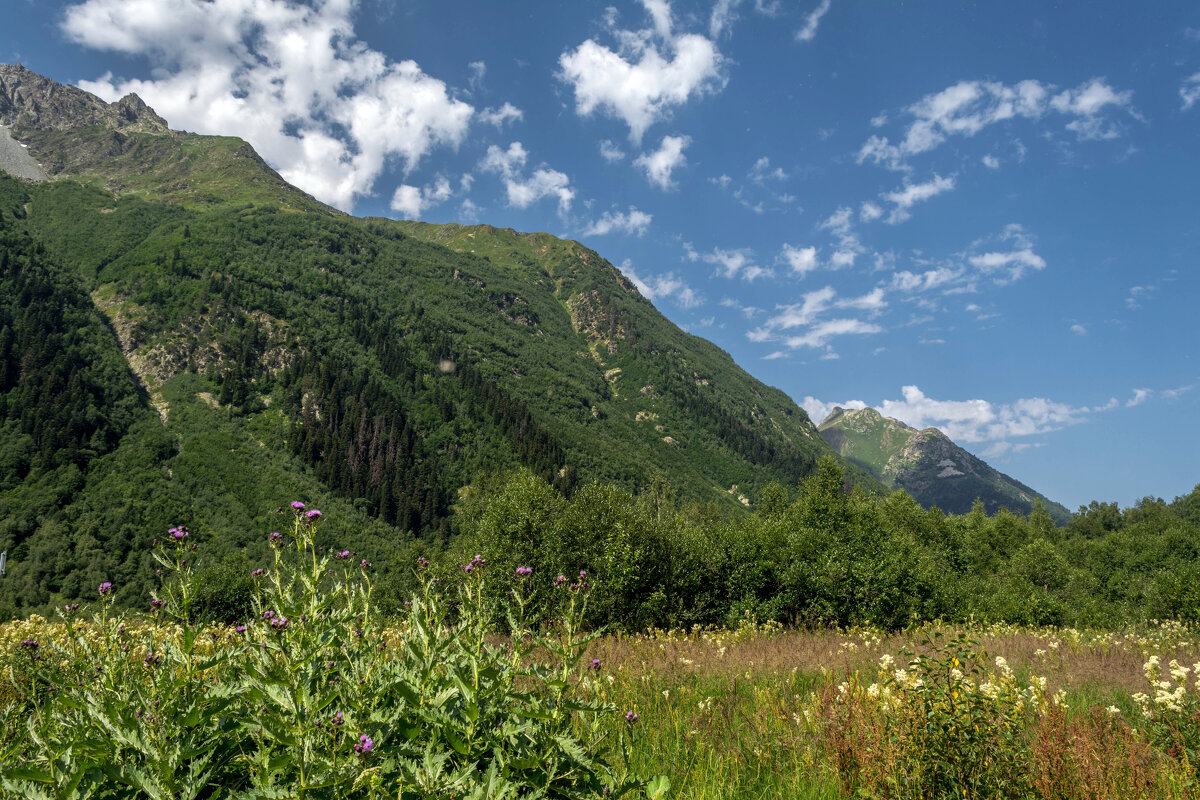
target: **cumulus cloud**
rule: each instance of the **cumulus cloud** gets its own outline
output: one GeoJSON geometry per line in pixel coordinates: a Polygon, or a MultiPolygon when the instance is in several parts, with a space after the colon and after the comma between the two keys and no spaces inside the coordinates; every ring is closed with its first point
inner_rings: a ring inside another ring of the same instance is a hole
{"type": "Polygon", "coordinates": [[[825,402],[811,396],[806,396],[799,404],[806,412],[814,424],[819,424],[833,412],[834,408],[841,408],[849,410],[860,410],[868,407],[862,400],[851,400],[839,402],[825,402]]]}
{"type": "Polygon", "coordinates": [[[507,150],[491,145],[479,166],[483,171],[496,174],[501,178],[505,186],[508,204],[516,208],[526,208],[542,198],[550,197],[557,200],[560,215],[564,215],[569,211],[574,195],[574,190],[570,188],[568,176],[561,172],[542,166],[527,175],[525,169],[528,154],[521,142],[512,142],[507,150]]]}
{"type": "Polygon", "coordinates": [[[831,4],[831,0],[824,0],[811,12],[807,15],[804,25],[796,32],[796,40],[806,42],[811,41],[815,38],[821,19],[829,11],[831,4]]]}
{"type": "Polygon", "coordinates": [[[1033,80],[1025,80],[1013,85],[987,81],[962,81],[921,99],[903,110],[912,119],[900,140],[893,143],[889,137],[871,135],[856,154],[859,164],[867,161],[897,170],[906,170],[908,157],[933,150],[952,136],[971,137],[990,125],[1019,118],[1036,121],[1053,112],[1070,118],[1065,127],[1081,139],[1102,139],[1120,136],[1120,130],[1108,112],[1119,109],[1136,118],[1137,113],[1132,104],[1132,91],[1116,91],[1102,78],[1094,78],[1073,89],[1056,91],[1056,87],[1033,80]]]}
{"type": "Polygon", "coordinates": [[[357,198],[369,193],[388,163],[398,159],[409,172],[436,146],[456,147],[464,140],[475,109],[452,96],[445,83],[424,73],[413,60],[395,62],[358,39],[352,23],[353,2],[335,0],[310,5],[278,0],[89,0],[67,8],[61,26],[68,39],[88,47],[147,58],[153,68],[151,80],[119,79],[107,74],[95,81],[80,81],[80,86],[110,101],[134,91],[176,127],[211,134],[235,134],[247,140],[290,182],[326,202],[349,211],[357,198]]]}
{"type": "Polygon", "coordinates": [[[931,198],[954,188],[955,182],[953,178],[944,178],[935,174],[932,180],[923,183],[913,184],[907,183],[899,189],[881,195],[882,199],[893,204],[893,208],[886,221],[890,224],[897,224],[911,218],[910,210],[913,205],[931,198]]]}
{"type": "Polygon", "coordinates": [[[498,128],[503,128],[505,124],[522,120],[524,112],[517,108],[510,103],[506,102],[498,109],[488,108],[478,113],[481,122],[493,125],[498,128]]]}
{"type": "Polygon", "coordinates": [[[817,251],[815,247],[807,247],[799,248],[785,243],[780,254],[780,259],[789,266],[793,274],[801,278],[818,268],[817,251]]]}
{"type": "Polygon", "coordinates": [[[633,163],[644,171],[649,181],[663,190],[670,190],[676,187],[671,177],[674,170],[686,164],[686,158],[682,153],[690,143],[690,136],[664,136],[657,150],[641,154],[633,163]]]}
{"type": "Polygon", "coordinates": [[[981,162],[987,167],[994,170],[1000,167],[1000,160],[994,156],[989,154],[982,157],[981,162]]]}
{"type": "Polygon", "coordinates": [[[683,308],[692,308],[702,304],[704,299],[680,278],[671,272],[643,278],[637,274],[629,260],[625,260],[620,266],[621,271],[635,286],[642,295],[652,301],[659,299],[668,299],[683,308]]]}
{"type": "Polygon", "coordinates": [[[605,139],[601,141],[599,146],[601,155],[608,163],[615,163],[624,159],[627,154],[610,140],[605,139]]]}
{"type": "Polygon", "coordinates": [[[611,30],[618,44],[615,50],[590,39],[560,56],[558,78],[573,88],[578,115],[586,117],[598,112],[623,120],[629,128],[630,140],[639,144],[647,128],[669,116],[672,110],[693,98],[721,91],[727,82],[724,59],[714,41],[699,34],[675,32],[670,5],[664,0],[641,0],[652,26],[642,30],[611,30]]]}
{"type": "Polygon", "coordinates": [[[443,176],[438,176],[436,180],[423,188],[405,184],[401,185],[395,190],[390,205],[392,210],[398,212],[411,219],[416,219],[420,217],[423,210],[443,202],[451,197],[452,191],[449,180],[443,176]]]}
{"type": "Polygon", "coordinates": [[[1070,325],[1069,331],[1075,334],[1081,336],[1085,336],[1088,334],[1088,330],[1086,326],[1082,324],[1077,323],[1070,325]]]}
{"type": "Polygon", "coordinates": [[[584,236],[604,235],[615,231],[639,236],[643,236],[652,220],[652,215],[638,210],[635,206],[630,206],[628,212],[604,212],[599,219],[591,223],[583,232],[584,236]]]}
{"type": "Polygon", "coordinates": [[[751,281],[759,277],[770,274],[770,271],[754,263],[753,252],[748,249],[730,249],[714,248],[711,252],[701,253],[693,249],[691,245],[685,244],[686,254],[689,261],[706,263],[714,265],[718,268],[718,274],[727,278],[741,277],[751,281]]]}
{"type": "Polygon", "coordinates": [[[1182,110],[1188,110],[1200,100],[1200,72],[1197,72],[1185,80],[1181,85],[1179,91],[1182,103],[1182,110]]]}
{"type": "Polygon", "coordinates": [[[853,265],[858,255],[866,252],[866,248],[862,245],[852,226],[853,209],[847,207],[840,207],[829,217],[821,222],[818,227],[823,230],[828,230],[838,239],[838,244],[833,254],[828,261],[828,266],[832,269],[839,269],[853,265]]]}

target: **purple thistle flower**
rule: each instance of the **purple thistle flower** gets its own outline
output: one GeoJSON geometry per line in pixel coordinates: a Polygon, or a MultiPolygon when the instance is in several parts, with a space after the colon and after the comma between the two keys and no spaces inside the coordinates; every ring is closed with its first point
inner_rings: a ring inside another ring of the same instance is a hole
{"type": "Polygon", "coordinates": [[[371,563],[365,559],[360,560],[360,567],[365,570],[371,566],[371,563]]]}
{"type": "Polygon", "coordinates": [[[154,611],[158,611],[165,605],[164,601],[157,599],[151,599],[150,603],[154,611]]]}
{"type": "Polygon", "coordinates": [[[265,574],[265,570],[262,568],[257,568],[250,573],[252,577],[260,577],[265,574]]]}
{"type": "Polygon", "coordinates": [[[153,653],[148,653],[143,659],[145,666],[152,668],[158,665],[161,661],[162,657],[153,653]]]}
{"type": "Polygon", "coordinates": [[[282,544],[283,536],[280,532],[273,532],[269,534],[269,541],[272,546],[278,546],[282,544]]]}
{"type": "Polygon", "coordinates": [[[265,620],[271,620],[274,616],[274,612],[269,609],[262,612],[262,618],[265,620]]]}
{"type": "Polygon", "coordinates": [[[516,569],[515,574],[518,577],[524,577],[529,575],[532,573],[532,569],[526,566],[521,566],[516,569]]]}
{"type": "Polygon", "coordinates": [[[374,747],[374,741],[366,734],[362,734],[360,737],[359,743],[354,746],[355,753],[362,754],[372,751],[374,747]]]}
{"type": "Polygon", "coordinates": [[[240,625],[236,626],[235,631],[239,633],[244,633],[246,630],[246,625],[244,624],[238,624],[240,625]]]}
{"type": "Polygon", "coordinates": [[[110,594],[112,590],[112,584],[109,582],[103,582],[98,586],[98,591],[101,596],[106,596],[110,594]]]}
{"type": "Polygon", "coordinates": [[[299,501],[294,501],[289,505],[298,513],[302,511],[306,508],[304,503],[299,501]]]}
{"type": "Polygon", "coordinates": [[[332,720],[332,725],[338,726],[342,725],[344,721],[343,716],[343,712],[338,711],[335,715],[332,720]]]}
{"type": "Polygon", "coordinates": [[[627,722],[631,724],[637,722],[638,716],[635,712],[631,711],[627,711],[626,716],[627,722]]]}
{"type": "Polygon", "coordinates": [[[64,606],[64,611],[68,614],[72,614],[79,609],[79,603],[72,603],[64,606]]]}
{"type": "Polygon", "coordinates": [[[422,569],[427,568],[430,564],[429,560],[423,557],[418,557],[417,562],[418,568],[422,569]]]}
{"type": "Polygon", "coordinates": [[[601,662],[600,659],[593,659],[591,663],[591,668],[594,670],[599,670],[601,666],[601,662]]]}
{"type": "Polygon", "coordinates": [[[567,582],[567,580],[563,574],[560,574],[555,580],[555,586],[557,587],[561,586],[567,582]]]}
{"type": "Polygon", "coordinates": [[[185,526],[181,526],[169,529],[168,533],[176,540],[183,540],[189,536],[189,532],[185,526]]]}
{"type": "Polygon", "coordinates": [[[283,630],[288,627],[289,621],[286,617],[278,617],[272,618],[269,623],[271,626],[277,630],[283,630]]]}
{"type": "Polygon", "coordinates": [[[36,651],[40,646],[38,641],[30,639],[26,639],[21,642],[19,646],[21,650],[36,651]]]}
{"type": "Polygon", "coordinates": [[[314,509],[306,512],[305,516],[310,522],[314,522],[322,516],[322,512],[316,509],[314,509]]]}
{"type": "Polygon", "coordinates": [[[469,573],[472,571],[474,564],[472,563],[468,563],[462,566],[462,570],[467,573],[469,573]]]}

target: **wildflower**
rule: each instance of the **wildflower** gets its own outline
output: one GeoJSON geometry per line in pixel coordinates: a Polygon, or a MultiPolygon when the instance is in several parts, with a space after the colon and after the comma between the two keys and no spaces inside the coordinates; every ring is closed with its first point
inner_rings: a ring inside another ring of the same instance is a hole
{"type": "Polygon", "coordinates": [[[289,621],[286,617],[279,616],[271,619],[269,624],[274,628],[281,631],[287,628],[289,621]]]}
{"type": "Polygon", "coordinates": [[[181,541],[189,536],[189,532],[186,527],[182,526],[169,529],[168,533],[177,541],[181,541]]]}
{"type": "Polygon", "coordinates": [[[365,570],[371,567],[371,563],[365,559],[360,560],[360,567],[365,570]]]}
{"type": "Polygon", "coordinates": [[[64,612],[67,614],[72,614],[79,609],[79,603],[72,603],[64,606],[64,612]]]}
{"type": "Polygon", "coordinates": [[[163,600],[156,599],[152,599],[150,602],[153,611],[157,612],[165,605],[163,600]]]}
{"type": "Polygon", "coordinates": [[[637,722],[638,716],[635,712],[631,711],[627,711],[625,717],[627,722],[631,724],[637,722]]]}
{"type": "Polygon", "coordinates": [[[351,553],[348,549],[335,553],[335,557],[339,559],[346,559],[350,557],[351,553]]]}
{"type": "Polygon", "coordinates": [[[269,609],[262,612],[262,618],[265,620],[269,620],[274,616],[274,612],[269,609]]]}
{"type": "Polygon", "coordinates": [[[35,653],[40,646],[38,641],[30,639],[27,639],[22,641],[19,645],[20,649],[35,653]]]}
{"type": "Polygon", "coordinates": [[[305,517],[310,522],[314,522],[322,516],[322,512],[318,510],[314,509],[306,512],[305,517]]]}
{"type": "Polygon", "coordinates": [[[145,667],[152,668],[158,665],[161,661],[161,656],[148,651],[143,660],[145,667]]]}
{"type": "Polygon", "coordinates": [[[417,560],[417,564],[419,569],[423,569],[427,568],[430,564],[429,560],[423,557],[419,557],[417,560]]]}
{"type": "Polygon", "coordinates": [[[555,580],[555,586],[559,587],[566,584],[567,580],[563,574],[560,574],[555,580]]]}
{"type": "Polygon", "coordinates": [[[366,734],[362,734],[359,739],[359,743],[354,746],[355,753],[362,754],[372,751],[374,747],[374,741],[366,734]]]}
{"type": "Polygon", "coordinates": [[[106,596],[110,594],[112,590],[112,584],[109,582],[103,582],[98,586],[98,591],[101,596],[106,596]]]}
{"type": "Polygon", "coordinates": [[[293,501],[290,505],[297,513],[302,512],[306,507],[304,503],[299,501],[293,501]]]}
{"type": "Polygon", "coordinates": [[[245,632],[247,626],[243,624],[239,624],[235,629],[236,632],[241,633],[245,632]]]}
{"type": "Polygon", "coordinates": [[[273,547],[277,547],[281,545],[283,541],[283,535],[278,532],[271,532],[268,537],[270,543],[273,547]]]}
{"type": "Polygon", "coordinates": [[[343,712],[338,711],[334,716],[331,722],[331,724],[335,726],[339,726],[344,723],[343,712]]]}
{"type": "Polygon", "coordinates": [[[599,670],[601,666],[601,662],[598,658],[592,660],[591,665],[591,669],[595,670],[599,670]]]}
{"type": "Polygon", "coordinates": [[[252,577],[256,577],[255,578],[263,576],[265,574],[265,570],[262,568],[257,568],[250,573],[252,577]]]}
{"type": "Polygon", "coordinates": [[[532,573],[532,569],[525,566],[521,566],[516,569],[515,573],[516,577],[524,577],[529,575],[532,573]]]}

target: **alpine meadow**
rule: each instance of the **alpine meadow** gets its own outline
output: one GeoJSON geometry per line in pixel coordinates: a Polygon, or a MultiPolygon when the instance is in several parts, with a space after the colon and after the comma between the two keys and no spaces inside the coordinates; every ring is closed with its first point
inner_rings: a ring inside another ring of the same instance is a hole
{"type": "MultiPolygon", "coordinates": [[[[658,238],[684,265],[651,273],[616,248],[607,257],[589,244],[617,230],[642,239],[653,217],[622,199],[606,207],[518,142],[489,148],[468,174],[423,171],[431,153],[469,150],[466,119],[502,134],[540,112],[486,100],[509,68],[474,60],[458,91],[425,73],[446,41],[417,2],[174,0],[137,9],[127,0],[73,0],[38,24],[83,48],[121,54],[101,79],[68,82],[0,63],[0,797],[39,800],[673,798],[1184,800],[1200,796],[1200,484],[1173,497],[1063,505],[1068,466],[1045,487],[1025,457],[1061,464],[1062,436],[1110,437],[1112,468],[1147,435],[1117,432],[1117,415],[1154,406],[1181,431],[1155,447],[1190,448],[1187,377],[1161,365],[1189,368],[1196,323],[1175,319],[1154,377],[1128,401],[937,400],[906,383],[902,400],[819,401],[868,393],[806,380],[904,364],[910,332],[950,382],[973,380],[946,342],[961,334],[946,308],[965,301],[981,337],[966,344],[981,372],[1006,369],[999,294],[1051,268],[1045,256],[1069,237],[1033,236],[1028,218],[954,246],[965,222],[924,229],[925,243],[873,249],[867,225],[903,226],[932,197],[1049,149],[1066,165],[1152,124],[1153,101],[1106,78],[974,82],[871,117],[869,141],[829,160],[839,169],[888,169],[903,187],[803,222],[825,245],[721,249],[701,236],[729,229],[706,192],[742,209],[747,240],[771,214],[802,218],[787,182],[824,173],[760,156],[743,180],[712,161],[740,144],[704,145],[693,105],[737,93],[739,69],[760,70],[755,50],[733,50],[737,30],[762,27],[762,52],[858,34],[863,9],[828,0],[799,11],[777,1],[589,7],[593,37],[558,56],[551,75],[558,97],[543,149],[564,164],[579,120],[615,129],[587,158],[651,186],[696,227],[658,238]],[[1007,142],[919,184],[915,163],[934,149],[973,146],[1004,124],[1007,142]],[[364,32],[366,19],[431,31],[418,67],[364,32]],[[869,278],[857,291],[812,286],[792,303],[778,284],[825,272],[869,278]],[[560,236],[508,226],[543,201],[560,236]],[[471,202],[491,177],[504,183],[505,211],[471,202]],[[745,282],[757,301],[687,275],[703,266],[712,281],[745,282]],[[725,318],[690,316],[705,293],[720,298],[725,318]],[[401,182],[386,209],[373,199],[392,169],[401,182]],[[458,222],[424,222],[453,197],[458,222]],[[685,168],[713,172],[681,188],[685,168]],[[773,350],[748,363],[746,342],[773,350]]],[[[1176,270],[1144,275],[1107,310],[1068,317],[1072,347],[1118,317],[1195,285],[1176,270]]],[[[1093,381],[1100,370],[1051,355],[1027,350],[1029,385],[1093,381]]],[[[1200,99],[1200,72],[1172,89],[1173,121],[1200,99]]],[[[0,12],[32,30],[47,10],[0,0],[0,12]]],[[[462,20],[462,57],[494,13],[462,20]]],[[[543,54],[532,42],[515,68],[532,77],[543,54]]],[[[1026,324],[1068,293],[1047,289],[1026,324]]],[[[542,12],[549,31],[581,9],[542,12]]],[[[749,138],[760,118],[728,119],[749,138]]],[[[516,30],[495,18],[495,39],[516,30]]]]}

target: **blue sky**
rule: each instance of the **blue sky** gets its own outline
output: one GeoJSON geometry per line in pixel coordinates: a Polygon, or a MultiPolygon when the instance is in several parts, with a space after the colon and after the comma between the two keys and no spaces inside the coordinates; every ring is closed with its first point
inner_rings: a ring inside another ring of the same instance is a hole
{"type": "Polygon", "coordinates": [[[1146,494],[1172,499],[1200,482],[1200,366],[1197,362],[1200,236],[1200,9],[1196,3],[876,2],[758,0],[507,3],[379,0],[91,0],[59,3],[1,0],[0,57],[112,99],[135,90],[177,129],[243,136],[288,179],[322,199],[357,214],[487,223],[579,239],[619,266],[677,325],[717,343],[755,376],[786,391],[818,421],[832,405],[872,405],[917,427],[935,426],[1000,469],[1072,508],[1094,499],[1130,504],[1146,494]]]}

